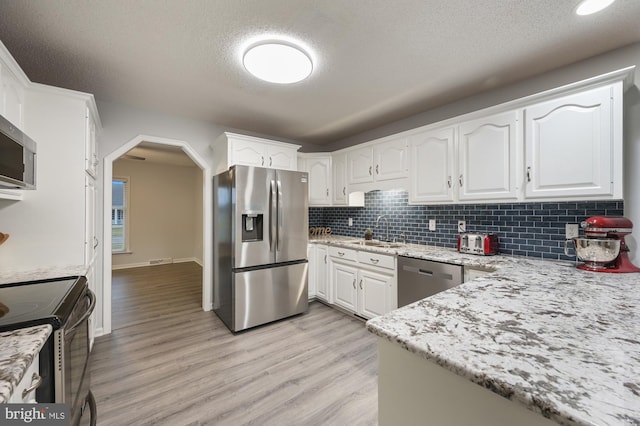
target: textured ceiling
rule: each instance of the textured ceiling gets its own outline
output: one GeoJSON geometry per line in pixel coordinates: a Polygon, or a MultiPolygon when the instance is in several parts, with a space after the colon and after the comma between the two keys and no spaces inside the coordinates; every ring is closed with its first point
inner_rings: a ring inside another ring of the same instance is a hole
{"type": "Polygon", "coordinates": [[[640,40],[640,0],[619,0],[600,14],[580,18],[573,12],[579,0],[333,0],[101,0],[0,0],[0,38],[32,81],[93,93],[97,98],[180,115],[281,138],[321,144],[329,143],[476,93],[513,82],[640,40]],[[306,81],[291,85],[273,85],[255,80],[245,72],[240,62],[241,48],[258,35],[284,35],[303,42],[312,51],[316,61],[314,73],[306,81]]]}

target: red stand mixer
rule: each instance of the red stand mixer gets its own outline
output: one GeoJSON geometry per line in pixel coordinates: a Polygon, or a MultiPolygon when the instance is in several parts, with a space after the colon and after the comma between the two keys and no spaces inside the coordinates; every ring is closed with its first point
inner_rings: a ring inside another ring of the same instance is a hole
{"type": "MultiPolygon", "coordinates": [[[[593,216],[582,222],[581,226],[584,230],[585,238],[573,238],[576,255],[584,263],[577,265],[579,269],[596,272],[619,273],[627,273],[640,272],[640,268],[632,264],[628,256],[629,250],[624,237],[632,232],[633,225],[631,221],[625,217],[603,216],[593,216]]],[[[565,253],[568,254],[567,244],[565,242],[565,253]]]]}

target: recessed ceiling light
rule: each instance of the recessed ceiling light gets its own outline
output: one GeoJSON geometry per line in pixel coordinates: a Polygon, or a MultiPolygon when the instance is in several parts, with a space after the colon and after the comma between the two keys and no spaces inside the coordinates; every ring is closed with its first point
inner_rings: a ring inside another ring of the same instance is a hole
{"type": "Polygon", "coordinates": [[[311,74],[313,67],[310,57],[301,49],[288,43],[274,42],[266,42],[261,44],[255,45],[247,50],[243,57],[243,63],[245,68],[256,77],[269,82],[283,84],[295,83],[305,79],[311,74]]]}
{"type": "Polygon", "coordinates": [[[611,5],[615,0],[584,0],[576,7],[576,14],[583,16],[584,15],[589,15],[600,11],[611,5]]]}

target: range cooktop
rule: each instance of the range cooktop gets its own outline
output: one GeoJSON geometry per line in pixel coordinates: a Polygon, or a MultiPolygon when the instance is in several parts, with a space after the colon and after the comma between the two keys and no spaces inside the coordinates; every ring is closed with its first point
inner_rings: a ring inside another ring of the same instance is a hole
{"type": "Polygon", "coordinates": [[[65,277],[61,278],[0,285],[0,331],[4,331],[44,324],[51,324],[55,330],[59,328],[65,321],[73,304],[79,296],[86,282],[83,277],[65,277]]]}

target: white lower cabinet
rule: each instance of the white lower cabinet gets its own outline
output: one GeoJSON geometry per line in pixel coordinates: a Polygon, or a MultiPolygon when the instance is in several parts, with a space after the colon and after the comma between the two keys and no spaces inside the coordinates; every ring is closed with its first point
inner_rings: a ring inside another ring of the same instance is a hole
{"type": "Polygon", "coordinates": [[[378,316],[383,315],[390,310],[387,305],[388,296],[387,298],[388,288],[392,286],[393,276],[367,270],[359,270],[358,301],[358,306],[357,313],[367,318],[372,318],[378,316]]]}
{"type": "Polygon", "coordinates": [[[395,260],[394,256],[347,249],[336,247],[329,247],[329,256],[330,282],[334,297],[333,303],[342,308],[366,318],[372,318],[387,313],[397,306],[395,266],[395,260]]]}
{"type": "Polygon", "coordinates": [[[323,244],[308,244],[308,255],[309,267],[308,278],[309,298],[317,298],[330,303],[331,301],[331,295],[329,291],[328,262],[327,246],[323,244]]]}
{"type": "Polygon", "coordinates": [[[358,289],[357,285],[358,277],[358,269],[353,265],[348,265],[339,261],[332,259],[331,266],[331,277],[334,290],[334,303],[337,305],[353,312],[357,312],[358,308],[358,289]]]}
{"type": "Polygon", "coordinates": [[[14,389],[8,403],[36,403],[36,390],[41,380],[39,373],[39,355],[36,355],[33,360],[31,365],[25,373],[22,379],[14,389]]]}

